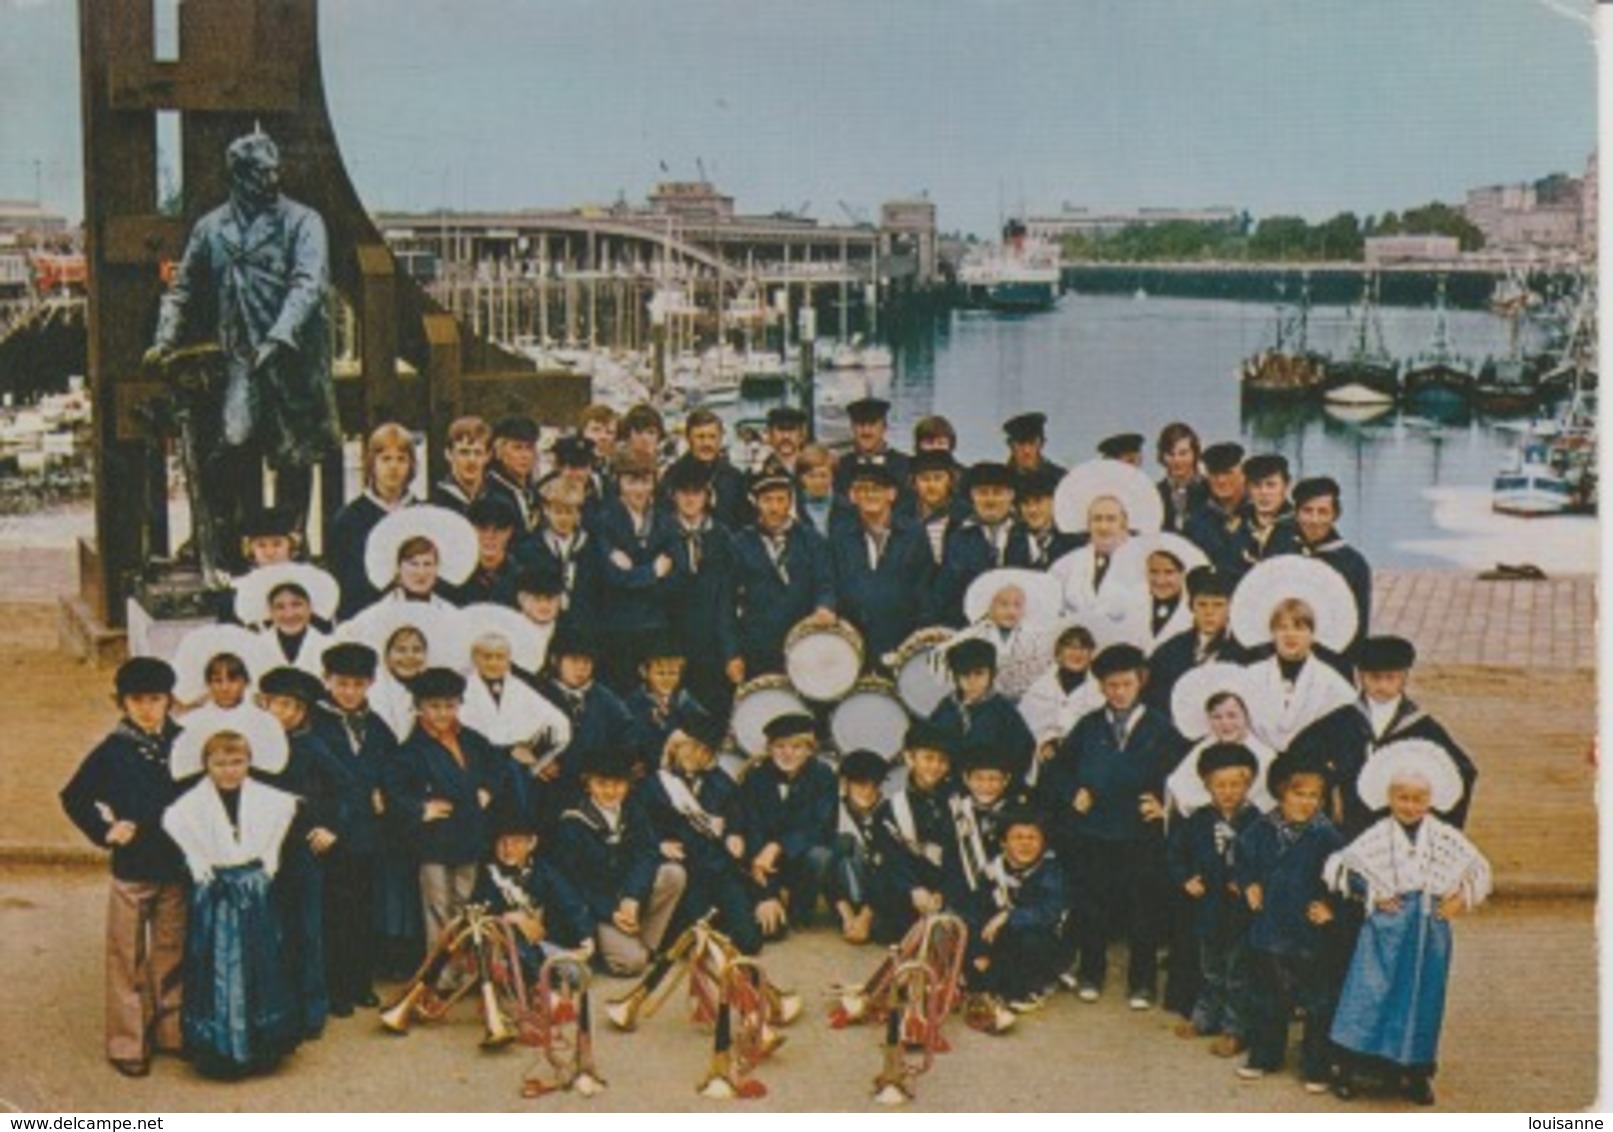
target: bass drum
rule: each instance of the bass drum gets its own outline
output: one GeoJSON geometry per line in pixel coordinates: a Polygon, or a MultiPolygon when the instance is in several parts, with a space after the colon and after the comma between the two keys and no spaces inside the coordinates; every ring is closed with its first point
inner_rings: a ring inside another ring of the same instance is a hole
{"type": "Polygon", "coordinates": [[[793,686],[803,697],[818,702],[834,702],[846,695],[856,683],[863,667],[864,647],[862,636],[853,626],[843,620],[823,627],[806,620],[796,625],[786,637],[784,649],[786,670],[793,686]]]}
{"type": "Polygon", "coordinates": [[[893,683],[882,678],[870,677],[858,681],[847,695],[835,707],[830,716],[830,734],[837,751],[842,755],[859,748],[871,750],[889,760],[895,760],[901,752],[910,717],[893,683]]]}
{"type": "Polygon", "coordinates": [[[752,759],[766,757],[767,745],[764,729],[769,722],[783,714],[797,712],[812,714],[809,705],[793,688],[788,677],[782,674],[765,674],[742,684],[735,693],[731,723],[735,743],[744,754],[752,759]]]}
{"type": "Polygon", "coordinates": [[[956,633],[948,627],[936,626],[918,630],[909,636],[890,658],[890,669],[894,676],[901,701],[916,716],[926,719],[952,689],[946,679],[945,668],[931,662],[934,650],[951,640],[956,633]]]}

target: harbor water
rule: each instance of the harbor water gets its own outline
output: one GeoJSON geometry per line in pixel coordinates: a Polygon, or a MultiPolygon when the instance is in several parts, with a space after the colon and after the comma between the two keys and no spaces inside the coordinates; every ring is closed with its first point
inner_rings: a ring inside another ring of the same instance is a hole
{"type": "MultiPolygon", "coordinates": [[[[1596,523],[1588,517],[1517,519],[1490,513],[1490,486],[1495,472],[1511,459],[1524,418],[1488,418],[1474,413],[1440,421],[1395,408],[1363,420],[1318,404],[1247,413],[1241,409],[1236,369],[1243,358],[1273,343],[1274,313],[1270,303],[1066,294],[1053,311],[1019,316],[956,310],[918,326],[892,327],[889,339],[897,357],[894,372],[880,376],[835,375],[820,383],[819,418],[832,433],[835,406],[867,386],[892,401],[892,438],[908,448],[913,422],[930,413],[943,414],[959,429],[962,459],[1001,458],[1005,450],[998,422],[1023,411],[1048,413],[1049,455],[1067,465],[1093,457],[1098,441],[1117,432],[1142,432],[1150,476],[1162,474],[1153,457],[1153,440],[1162,426],[1177,419],[1192,424],[1206,444],[1235,438],[1251,452],[1281,452],[1297,477],[1331,475],[1343,486],[1342,533],[1379,566],[1475,568],[1529,562],[1563,573],[1597,569],[1596,523]]],[[[1489,312],[1449,311],[1448,328],[1456,351],[1478,363],[1508,349],[1508,323],[1489,312]]],[[[1437,319],[1433,309],[1383,308],[1378,311],[1387,350],[1403,361],[1426,349],[1437,319]]],[[[1347,353],[1353,330],[1348,307],[1315,307],[1310,316],[1310,347],[1338,357],[1347,353]]]]}

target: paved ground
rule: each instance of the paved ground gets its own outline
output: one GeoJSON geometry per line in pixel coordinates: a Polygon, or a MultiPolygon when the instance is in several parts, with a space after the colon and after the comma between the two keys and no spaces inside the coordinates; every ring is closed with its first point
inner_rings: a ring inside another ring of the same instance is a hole
{"type": "Polygon", "coordinates": [[[1420,662],[1553,669],[1592,669],[1596,663],[1596,577],[1589,575],[1562,575],[1543,581],[1483,581],[1474,575],[1448,571],[1379,570],[1374,576],[1373,631],[1404,635],[1418,644],[1420,662]]]}
{"type": "MultiPolygon", "coordinates": [[[[724,1107],[694,1095],[709,1054],[709,1038],[685,1021],[676,999],[632,1036],[603,1031],[597,1039],[598,1065],[611,1087],[592,1102],[569,1096],[522,1102],[518,1087],[530,1053],[519,1048],[488,1056],[475,1049],[481,1025],[468,1011],[401,1039],[382,1033],[369,1014],[334,1023],[321,1041],[306,1046],[271,1076],[234,1085],[207,1082],[178,1061],[161,1060],[149,1080],[127,1082],[100,1060],[102,878],[85,872],[11,867],[0,870],[0,945],[9,992],[0,1000],[0,1103],[30,1111],[273,1110],[698,1110],[724,1107]]],[[[1591,1106],[1597,1095],[1596,949],[1590,901],[1528,901],[1495,905],[1456,925],[1456,958],[1438,1088],[1444,1110],[1564,1111],[1591,1106]]],[[[1163,1013],[1132,1014],[1113,992],[1091,1007],[1063,994],[1007,1037],[987,1038],[953,1023],[955,1046],[919,1084],[919,1110],[1405,1111],[1393,1098],[1369,1098],[1347,1106],[1329,1096],[1310,1097],[1288,1073],[1245,1084],[1199,1043],[1174,1038],[1163,1013]]],[[[813,930],[768,950],[763,959],[776,979],[805,993],[810,1008],[760,1078],[770,1089],[767,1099],[742,1104],[764,1111],[870,1109],[870,1083],[879,1066],[878,1035],[869,1028],[832,1032],[824,1022],[826,986],[866,976],[878,958],[873,948],[852,949],[827,932],[813,930]]],[[[595,1001],[621,993],[621,982],[600,982],[595,1001]]]]}

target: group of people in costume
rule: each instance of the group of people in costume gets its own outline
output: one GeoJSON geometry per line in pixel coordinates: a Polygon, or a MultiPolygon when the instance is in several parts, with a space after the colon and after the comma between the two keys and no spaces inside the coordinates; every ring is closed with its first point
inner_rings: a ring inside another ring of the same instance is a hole
{"type": "Polygon", "coordinates": [[[720,417],[690,413],[677,455],[655,410],[593,407],[543,452],[533,420],[455,420],[445,439],[449,475],[417,499],[417,438],[392,424],[366,438],[364,491],[335,516],[318,567],[289,517],[267,509],[246,531],[231,623],[194,630],[171,659],[132,658],[116,676],[121,720],[61,793],[66,812],[93,842],[111,848],[107,1056],[121,1073],[144,1076],[155,1052],[183,1052],[218,1075],[258,1071],[376,998],[375,980],[407,978],[430,941],[471,901],[511,918],[533,949],[580,949],[609,974],[636,975],[680,927],[708,915],[745,955],[823,919],[852,944],[895,942],[926,913],[957,913],[971,929],[964,977],[975,1017],[997,1032],[1065,987],[1088,1004],[1106,993],[1111,950],[1123,944],[1128,1007],[1177,1011],[1182,1038],[1201,1038],[1251,1082],[1283,1067],[1296,1008],[1304,1019],[1298,1072],[1307,1090],[1351,1096],[1365,1078],[1431,1104],[1454,917],[1485,899],[1487,862],[1463,834],[1477,770],[1448,732],[1407,696],[1413,644],[1371,632],[1371,569],[1339,533],[1340,487],[1325,476],[1292,482],[1287,461],[1169,425],[1158,436],[1159,480],[1142,471],[1142,436],[1114,436],[1068,471],[1048,460],[1041,413],[1005,422],[1006,458],[961,465],[949,421],[922,419],[911,455],[890,445],[885,401],[851,403],[852,449],[837,456],[810,442],[804,413],[774,409],[754,467],[731,464],[720,417]],[[935,691],[879,735],[827,724],[833,706],[787,675],[798,639],[835,633],[855,649],[855,680],[894,683],[919,653],[935,691]],[[761,719],[741,719],[757,688],[789,694],[761,719]]]}

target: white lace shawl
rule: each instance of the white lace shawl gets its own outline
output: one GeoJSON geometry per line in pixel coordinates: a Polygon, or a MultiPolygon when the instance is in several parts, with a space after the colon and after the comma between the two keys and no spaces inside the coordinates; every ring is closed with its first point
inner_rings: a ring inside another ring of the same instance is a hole
{"type": "Polygon", "coordinates": [[[1393,816],[1382,818],[1342,850],[1330,856],[1324,867],[1324,882],[1341,893],[1349,893],[1352,878],[1360,878],[1366,885],[1369,904],[1410,893],[1421,893],[1425,909],[1446,896],[1459,891],[1468,909],[1482,903],[1492,891],[1492,876],[1488,861],[1460,831],[1430,814],[1421,821],[1413,839],[1393,816]]]}

